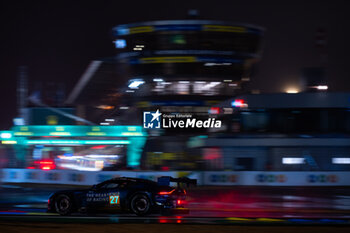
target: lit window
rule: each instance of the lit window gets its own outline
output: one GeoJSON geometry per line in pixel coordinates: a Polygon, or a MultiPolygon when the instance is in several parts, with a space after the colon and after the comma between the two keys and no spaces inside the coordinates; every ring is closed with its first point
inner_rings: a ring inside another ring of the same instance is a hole
{"type": "Polygon", "coordinates": [[[305,162],[305,158],[295,157],[286,157],[282,158],[282,163],[285,164],[304,164],[305,162]]]}
{"type": "Polygon", "coordinates": [[[335,164],[350,164],[350,158],[332,158],[332,163],[335,164]]]}

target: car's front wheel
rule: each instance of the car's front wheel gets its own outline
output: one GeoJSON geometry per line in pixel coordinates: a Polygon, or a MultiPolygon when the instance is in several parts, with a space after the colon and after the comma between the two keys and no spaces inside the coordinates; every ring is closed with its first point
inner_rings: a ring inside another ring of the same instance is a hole
{"type": "Polygon", "coordinates": [[[55,200],[55,204],[56,212],[60,214],[61,215],[68,215],[72,213],[73,208],[73,204],[72,200],[69,196],[62,194],[63,195],[59,195],[55,200]]]}
{"type": "Polygon", "coordinates": [[[132,197],[130,204],[130,205],[132,212],[139,216],[143,216],[148,214],[149,213],[151,208],[151,204],[150,200],[147,195],[143,194],[136,194],[136,195],[132,197]]]}

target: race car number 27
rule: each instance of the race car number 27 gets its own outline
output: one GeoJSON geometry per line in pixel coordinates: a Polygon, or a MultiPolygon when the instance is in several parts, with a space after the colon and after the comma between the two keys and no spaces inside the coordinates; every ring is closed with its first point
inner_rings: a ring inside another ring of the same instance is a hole
{"type": "Polygon", "coordinates": [[[115,205],[119,204],[119,196],[117,195],[113,195],[109,196],[109,201],[111,205],[115,205]]]}

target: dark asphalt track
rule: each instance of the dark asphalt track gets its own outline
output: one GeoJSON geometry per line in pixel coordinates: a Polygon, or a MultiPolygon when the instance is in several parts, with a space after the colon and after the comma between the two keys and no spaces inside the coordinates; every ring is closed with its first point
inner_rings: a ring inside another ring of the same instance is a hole
{"type": "Polygon", "coordinates": [[[297,232],[300,233],[304,232],[311,233],[336,233],[349,232],[350,228],[349,226],[339,225],[335,226],[331,225],[316,226],[312,225],[283,226],[279,225],[228,225],[178,224],[100,224],[96,224],[50,223],[24,222],[16,222],[0,221],[0,231],[4,233],[8,232],[13,233],[21,232],[32,233],[59,233],[57,232],[74,233],[80,232],[89,233],[102,233],[106,232],[129,233],[136,233],[140,232],[145,233],[154,233],[152,232],[160,233],[164,232],[169,233],[192,233],[196,232],[201,233],[214,233],[212,232],[221,233],[231,232],[244,233],[265,233],[263,232],[272,233],[293,233],[297,232]]]}
{"type": "MultiPolygon", "coordinates": [[[[189,215],[183,216],[187,218],[198,218],[202,220],[205,218],[220,218],[225,219],[230,218],[236,221],[235,219],[260,219],[341,219],[345,220],[350,219],[350,188],[338,187],[306,187],[304,188],[288,187],[197,187],[189,190],[187,204],[191,211],[189,215]]],[[[34,185],[6,185],[2,184],[0,191],[0,215],[34,215],[47,216],[46,212],[46,205],[48,197],[52,192],[62,189],[74,188],[76,187],[65,187],[34,185]]],[[[114,215],[123,218],[130,218],[134,215],[126,214],[114,215]]],[[[111,217],[111,215],[97,215],[100,217],[111,217]]],[[[159,218],[156,214],[150,217],[159,218]]]]}
{"type": "Polygon", "coordinates": [[[339,187],[326,188],[316,187],[299,188],[247,187],[197,187],[188,191],[188,207],[192,210],[188,216],[179,216],[165,217],[158,215],[153,215],[145,217],[137,217],[131,214],[122,214],[87,216],[79,214],[66,217],[46,213],[46,204],[49,194],[55,191],[74,187],[65,187],[34,185],[2,185],[0,189],[0,233],[9,232],[13,233],[22,232],[31,233],[82,232],[86,233],[107,232],[140,232],[147,233],[152,232],[165,233],[222,232],[242,232],[246,233],[255,232],[261,233],[266,232],[270,233],[281,232],[286,233],[305,232],[309,233],[350,232],[350,189],[339,187]]]}

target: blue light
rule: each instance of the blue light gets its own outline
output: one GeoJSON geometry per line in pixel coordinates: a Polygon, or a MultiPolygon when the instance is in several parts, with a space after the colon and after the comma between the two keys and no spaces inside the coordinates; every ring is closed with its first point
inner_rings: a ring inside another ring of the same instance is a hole
{"type": "Polygon", "coordinates": [[[126,47],[126,40],[124,39],[118,39],[116,40],[115,41],[115,47],[121,49],[126,47]]]}
{"type": "Polygon", "coordinates": [[[117,30],[117,35],[125,35],[129,34],[130,31],[129,28],[121,27],[120,26],[117,30]]]}
{"type": "Polygon", "coordinates": [[[293,222],[311,222],[314,220],[308,219],[289,219],[286,221],[293,222]]]}
{"type": "Polygon", "coordinates": [[[248,105],[243,101],[245,100],[239,99],[235,99],[235,100],[231,102],[231,106],[234,107],[239,107],[237,108],[245,107],[248,105]]]}

